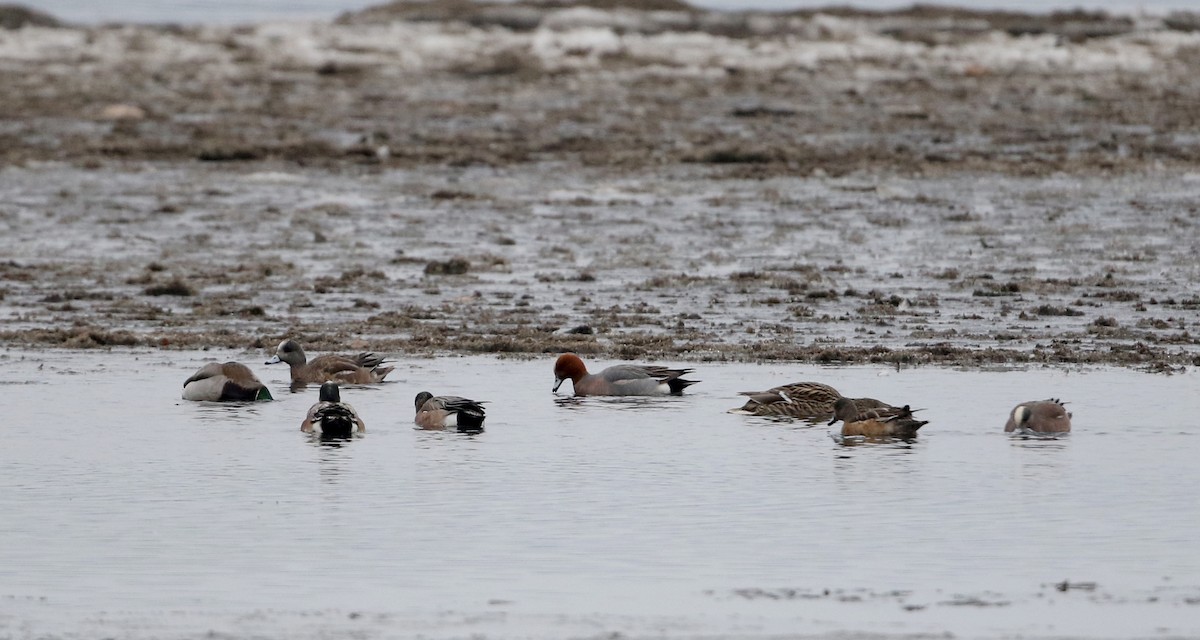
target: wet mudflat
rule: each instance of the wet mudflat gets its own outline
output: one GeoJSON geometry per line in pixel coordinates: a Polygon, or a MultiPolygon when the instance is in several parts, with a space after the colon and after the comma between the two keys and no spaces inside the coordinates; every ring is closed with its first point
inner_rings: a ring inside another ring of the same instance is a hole
{"type": "Polygon", "coordinates": [[[1099,177],[775,178],[760,181],[706,180],[707,170],[685,168],[617,179],[595,170],[560,171],[560,166],[334,174],[294,168],[241,174],[207,167],[169,165],[101,173],[61,166],[3,170],[8,228],[4,283],[5,339],[13,344],[267,347],[290,335],[317,349],[366,348],[403,353],[555,353],[567,350],[624,357],[976,364],[995,362],[1108,362],[1165,371],[1191,364],[1196,358],[1194,205],[1200,174],[1099,177]]]}
{"type": "Polygon", "coordinates": [[[322,349],[372,348],[410,354],[580,352],[618,357],[975,364],[996,362],[1109,363],[1167,371],[1194,363],[1196,344],[1197,101],[1200,36],[1178,21],[1071,14],[1037,17],[927,9],[895,14],[713,14],[673,6],[649,13],[617,8],[477,8],[434,3],[369,11],[329,23],[260,24],[235,27],[34,28],[0,32],[0,78],[7,86],[0,129],[0,218],[5,252],[0,265],[0,340],[25,345],[263,348],[290,334],[322,349]]]}
{"type": "Polygon", "coordinates": [[[578,399],[550,393],[552,361],[465,357],[400,360],[389,384],[343,391],[369,426],[365,438],[330,446],[300,433],[299,424],[317,389],[289,394],[286,371],[261,366],[262,352],[10,350],[3,351],[0,384],[12,402],[0,467],[3,544],[0,548],[0,634],[16,637],[191,638],[209,631],[228,636],[323,637],[353,633],[368,637],[724,636],[951,633],[959,637],[1190,637],[1199,633],[1200,565],[1188,547],[1200,518],[1196,502],[1194,375],[1161,376],[1116,368],[995,370],[728,364],[699,365],[699,383],[685,397],[650,400],[578,399]],[[725,414],[740,402],[735,392],[800,379],[822,380],[845,392],[913,403],[930,422],[915,441],[840,446],[825,426],[725,414]],[[247,361],[271,387],[278,400],[249,406],[178,401],[182,380],[203,362],[212,358],[247,361]],[[490,400],[487,430],[478,436],[412,430],[412,397],[423,389],[490,400]],[[1069,438],[1052,441],[1010,439],[1000,432],[1014,401],[1052,392],[1071,402],[1077,428],[1069,438]]]}

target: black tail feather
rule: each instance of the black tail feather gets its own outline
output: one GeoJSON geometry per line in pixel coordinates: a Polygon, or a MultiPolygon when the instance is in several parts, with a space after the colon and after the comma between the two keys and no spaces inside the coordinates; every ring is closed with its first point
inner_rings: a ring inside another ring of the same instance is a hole
{"type": "Polygon", "coordinates": [[[666,381],[672,394],[680,394],[686,387],[702,382],[698,380],[689,380],[681,378],[674,378],[666,381]]]}
{"type": "Polygon", "coordinates": [[[343,406],[333,405],[318,410],[312,420],[320,423],[321,432],[323,437],[347,438],[351,437],[357,426],[352,413],[343,406]]]}

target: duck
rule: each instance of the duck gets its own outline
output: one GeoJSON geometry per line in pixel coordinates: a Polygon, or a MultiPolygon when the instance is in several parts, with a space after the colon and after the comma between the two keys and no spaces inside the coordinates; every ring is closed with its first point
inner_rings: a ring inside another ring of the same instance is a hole
{"type": "Polygon", "coordinates": [[[204,365],[184,382],[182,396],[183,400],[196,401],[242,401],[273,400],[269,390],[246,365],[231,361],[226,363],[211,362],[204,365]]]}
{"type": "Polygon", "coordinates": [[[301,431],[307,433],[318,433],[325,437],[348,438],[365,432],[365,424],[351,405],[341,400],[339,385],[335,382],[326,382],[320,386],[318,402],[311,406],[301,425],[301,431]]]}
{"type": "Polygon", "coordinates": [[[582,360],[575,354],[568,353],[559,356],[554,366],[555,382],[552,391],[557,392],[563,382],[568,379],[572,381],[574,396],[633,396],[680,395],[685,388],[700,381],[681,378],[694,369],[674,369],[656,365],[643,365],[625,364],[609,367],[595,374],[590,374],[582,360]]]}
{"type": "Polygon", "coordinates": [[[918,430],[929,422],[913,419],[911,406],[896,407],[888,406],[860,411],[853,400],[849,398],[841,398],[834,403],[834,417],[829,423],[830,426],[842,420],[842,436],[891,437],[910,438],[916,436],[918,430]]]}
{"type": "Polygon", "coordinates": [[[1011,411],[1005,426],[1005,432],[1010,433],[1025,434],[1029,433],[1040,434],[1061,434],[1070,432],[1072,414],[1066,411],[1064,403],[1060,399],[1053,398],[1045,400],[1020,403],[1011,411]]]}
{"type": "Polygon", "coordinates": [[[454,428],[462,432],[481,432],[486,415],[481,402],[457,396],[436,396],[424,390],[415,396],[415,405],[416,413],[414,421],[419,428],[429,430],[438,430],[448,428],[454,428]]]}
{"type": "Polygon", "coordinates": [[[285,362],[290,366],[291,381],[295,384],[322,383],[331,381],[354,384],[369,384],[382,382],[387,374],[395,368],[382,366],[385,362],[381,356],[371,352],[364,352],[351,356],[329,354],[320,356],[308,362],[304,350],[295,340],[286,339],[278,345],[275,355],[265,364],[285,362]]]}
{"type": "MultiPolygon", "coordinates": [[[[780,417],[791,417],[822,420],[827,419],[834,415],[834,403],[843,396],[831,386],[816,382],[796,382],[774,387],[765,391],[739,393],[749,398],[742,407],[730,410],[729,413],[748,415],[780,417]]],[[[891,407],[887,403],[871,398],[854,398],[854,403],[859,411],[878,408],[891,407]]]]}

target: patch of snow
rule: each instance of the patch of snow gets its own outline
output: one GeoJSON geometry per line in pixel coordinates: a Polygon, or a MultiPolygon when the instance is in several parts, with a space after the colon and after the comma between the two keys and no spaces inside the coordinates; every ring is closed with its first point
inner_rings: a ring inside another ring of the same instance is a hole
{"type": "Polygon", "coordinates": [[[679,29],[689,20],[704,20],[681,13],[575,8],[551,13],[539,29],[524,33],[499,27],[478,28],[461,23],[423,23],[393,22],[375,25],[344,25],[315,22],[274,22],[245,27],[209,26],[180,32],[129,26],[85,29],[28,28],[0,32],[0,65],[38,64],[40,73],[74,73],[79,66],[118,71],[123,65],[137,64],[150,69],[192,64],[203,81],[235,78],[247,73],[246,59],[284,70],[316,70],[325,65],[366,66],[405,72],[439,71],[494,60],[498,54],[509,52],[525,55],[551,70],[611,70],[606,61],[619,58],[621,70],[633,69],[642,74],[683,73],[721,73],[729,69],[768,71],[793,68],[814,70],[840,63],[857,65],[862,78],[883,77],[893,70],[924,70],[934,73],[1022,73],[1083,74],[1103,72],[1151,73],[1157,66],[1175,63],[1180,51],[1200,47],[1200,32],[1149,30],[1073,43],[1051,35],[1012,36],[998,31],[983,33],[961,42],[933,46],[882,36],[868,21],[817,14],[810,18],[749,16],[738,23],[744,32],[761,34],[737,38],[703,31],[679,29]]]}

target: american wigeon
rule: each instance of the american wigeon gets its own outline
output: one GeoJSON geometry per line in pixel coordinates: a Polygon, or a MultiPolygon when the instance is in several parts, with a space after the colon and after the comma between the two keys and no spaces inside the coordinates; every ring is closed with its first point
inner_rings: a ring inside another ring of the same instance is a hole
{"type": "Polygon", "coordinates": [[[617,396],[634,395],[639,396],[679,394],[687,387],[698,382],[680,377],[694,371],[690,369],[674,369],[653,365],[616,365],[605,369],[596,374],[589,374],[583,362],[576,354],[559,355],[554,370],[556,380],[552,390],[557,392],[563,381],[571,379],[575,396],[617,396]]]}
{"type": "MultiPolygon", "coordinates": [[[[742,407],[730,410],[730,413],[761,416],[795,417],[799,418],[824,420],[833,416],[835,402],[843,396],[831,386],[815,382],[797,382],[771,388],[765,391],[755,392],[741,392],[740,395],[750,396],[742,407]]],[[[858,398],[853,400],[858,410],[863,411],[870,409],[891,406],[881,401],[870,398],[858,398]]]]}
{"type": "Polygon", "coordinates": [[[430,393],[423,391],[416,396],[415,401],[416,416],[414,421],[421,429],[434,430],[453,428],[463,432],[479,432],[483,430],[483,423],[486,417],[484,408],[480,402],[457,396],[434,396],[430,393]]]}
{"type": "Polygon", "coordinates": [[[382,357],[370,352],[365,352],[350,356],[328,354],[320,356],[308,361],[302,347],[294,340],[288,339],[279,343],[275,355],[266,364],[285,362],[289,365],[292,382],[298,384],[333,382],[356,384],[380,383],[395,367],[383,367],[384,361],[382,357]]]}
{"type": "Polygon", "coordinates": [[[355,433],[365,433],[365,424],[350,404],[341,401],[339,385],[334,382],[325,382],[320,388],[318,402],[311,407],[301,425],[301,431],[308,433],[320,433],[323,437],[342,438],[349,438],[355,433]]]}
{"type": "Polygon", "coordinates": [[[236,362],[211,362],[202,367],[184,382],[182,396],[183,400],[200,401],[239,401],[272,400],[270,392],[248,367],[236,362]]]}
{"type": "Polygon", "coordinates": [[[1031,432],[1039,434],[1056,433],[1067,433],[1071,431],[1071,420],[1072,414],[1066,411],[1064,404],[1058,399],[1025,402],[1017,405],[1010,414],[1005,427],[1005,432],[1031,432]]]}
{"type": "Polygon", "coordinates": [[[918,430],[929,422],[914,419],[909,406],[897,407],[888,406],[860,411],[852,398],[841,398],[834,404],[834,417],[828,424],[832,425],[839,420],[843,421],[842,436],[889,437],[909,438],[915,436],[918,430]]]}

